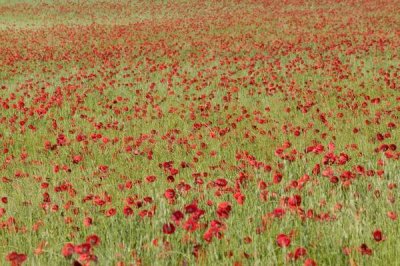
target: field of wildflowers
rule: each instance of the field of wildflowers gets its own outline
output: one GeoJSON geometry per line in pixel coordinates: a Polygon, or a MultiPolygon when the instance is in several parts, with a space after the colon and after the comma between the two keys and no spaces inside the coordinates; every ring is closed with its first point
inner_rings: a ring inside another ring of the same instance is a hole
{"type": "Polygon", "coordinates": [[[0,265],[306,265],[400,265],[398,254],[400,247],[399,197],[400,165],[400,1],[267,0],[85,1],[0,1],[0,265]]]}

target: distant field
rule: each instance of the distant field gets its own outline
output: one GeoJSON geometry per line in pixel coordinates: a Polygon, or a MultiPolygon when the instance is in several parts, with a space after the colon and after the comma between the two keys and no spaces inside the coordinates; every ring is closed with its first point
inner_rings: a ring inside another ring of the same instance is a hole
{"type": "Polygon", "coordinates": [[[399,265],[400,209],[400,1],[268,1],[254,0],[210,1],[8,1],[0,1],[0,265],[266,265],[399,265]]]}

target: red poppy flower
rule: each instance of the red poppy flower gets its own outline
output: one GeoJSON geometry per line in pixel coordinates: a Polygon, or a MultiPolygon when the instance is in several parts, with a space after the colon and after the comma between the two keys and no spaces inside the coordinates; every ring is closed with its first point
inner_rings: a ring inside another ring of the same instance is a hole
{"type": "Polygon", "coordinates": [[[280,208],[276,208],[272,213],[274,217],[280,218],[284,216],[286,212],[284,209],[280,208]]]}
{"type": "Polygon", "coordinates": [[[94,220],[90,217],[85,217],[83,221],[83,222],[86,227],[90,227],[88,226],[92,225],[93,221],[94,220]]]}
{"type": "Polygon", "coordinates": [[[77,164],[82,161],[83,157],[79,155],[75,155],[74,157],[73,155],[73,163],[76,164],[77,164]]]}
{"type": "Polygon", "coordinates": [[[133,215],[133,210],[132,208],[128,206],[124,206],[123,211],[123,212],[125,216],[129,216],[133,215]]]}
{"type": "Polygon", "coordinates": [[[115,208],[111,208],[105,212],[105,215],[108,217],[114,216],[116,213],[117,212],[115,208]]]}
{"type": "Polygon", "coordinates": [[[186,205],[185,208],[185,212],[189,214],[192,213],[196,212],[198,209],[197,204],[188,204],[190,205],[186,205]]]}
{"type": "Polygon", "coordinates": [[[301,205],[302,200],[300,195],[295,195],[291,197],[288,200],[288,202],[289,206],[293,208],[298,207],[301,205]]]}
{"type": "Polygon", "coordinates": [[[223,202],[219,204],[216,212],[217,212],[218,217],[223,218],[228,218],[231,210],[231,206],[229,202],[223,202]]]}
{"type": "Polygon", "coordinates": [[[100,171],[104,173],[108,171],[109,167],[105,165],[100,165],[99,168],[100,171]]]}
{"type": "Polygon", "coordinates": [[[375,230],[373,233],[373,237],[375,241],[379,242],[383,240],[383,235],[381,230],[375,230]]]}
{"type": "Polygon", "coordinates": [[[288,247],[290,245],[291,241],[290,237],[284,234],[279,234],[276,239],[277,245],[282,248],[284,247],[288,247]]]}
{"type": "Polygon", "coordinates": [[[396,219],[397,221],[397,214],[395,212],[391,211],[387,212],[387,215],[390,219],[395,221],[396,219]]]}
{"type": "Polygon", "coordinates": [[[166,223],[168,224],[164,224],[162,229],[164,234],[173,234],[175,231],[175,226],[171,223],[166,223]]]}
{"type": "Polygon", "coordinates": [[[174,189],[167,189],[164,194],[165,198],[171,200],[169,199],[174,199],[176,194],[174,189]]]}
{"type": "Polygon", "coordinates": [[[317,264],[313,259],[309,258],[304,261],[304,266],[317,266],[317,264]]]}
{"type": "Polygon", "coordinates": [[[73,244],[71,243],[66,243],[62,249],[62,255],[65,257],[69,257],[73,255],[75,251],[75,248],[73,244]]]}
{"type": "Polygon", "coordinates": [[[244,202],[246,197],[240,192],[236,192],[234,195],[234,197],[239,205],[243,205],[244,202]]]}
{"type": "Polygon", "coordinates": [[[23,262],[26,261],[27,257],[28,256],[22,253],[12,252],[6,256],[6,260],[10,262],[12,266],[17,266],[22,265],[23,262]]]}
{"type": "Polygon", "coordinates": [[[298,249],[297,247],[294,253],[294,256],[295,260],[299,259],[301,257],[305,256],[307,254],[307,250],[306,249],[302,247],[298,247],[298,249]]]}
{"type": "Polygon", "coordinates": [[[84,253],[86,254],[82,254],[79,256],[79,260],[82,262],[83,262],[87,263],[84,265],[89,265],[89,262],[92,261],[97,262],[98,259],[96,255],[92,254],[90,254],[84,253]]]}
{"type": "Polygon", "coordinates": [[[82,243],[84,244],[77,245],[74,249],[75,253],[80,254],[89,254],[91,250],[91,245],[88,243],[82,243]]]}
{"type": "Polygon", "coordinates": [[[275,173],[273,177],[273,183],[277,184],[280,183],[283,177],[284,176],[280,173],[275,173]]]}
{"type": "Polygon", "coordinates": [[[7,204],[8,202],[8,198],[6,197],[2,197],[1,199],[2,203],[7,204]]]}
{"type": "Polygon", "coordinates": [[[226,179],[222,178],[218,178],[220,179],[216,179],[214,182],[215,185],[219,187],[225,187],[227,184],[228,183],[226,179]]]}
{"type": "Polygon", "coordinates": [[[148,183],[152,183],[156,181],[156,176],[150,175],[152,176],[148,176],[147,175],[146,180],[148,183]]]}
{"type": "Polygon", "coordinates": [[[370,249],[365,243],[361,245],[359,249],[362,255],[372,255],[373,252],[372,249],[370,249]]]}
{"type": "Polygon", "coordinates": [[[96,246],[100,244],[100,238],[96,235],[89,235],[86,239],[86,243],[90,244],[92,246],[96,246]]]}
{"type": "Polygon", "coordinates": [[[178,222],[184,218],[184,214],[180,211],[176,211],[172,213],[172,220],[177,223],[178,222]]]}

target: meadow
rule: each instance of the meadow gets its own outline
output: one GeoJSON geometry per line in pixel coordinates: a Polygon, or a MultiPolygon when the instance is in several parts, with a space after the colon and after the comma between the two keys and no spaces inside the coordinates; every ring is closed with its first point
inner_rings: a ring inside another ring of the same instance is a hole
{"type": "Polygon", "coordinates": [[[400,209],[400,1],[267,0],[85,1],[0,1],[0,265],[236,265],[399,265],[400,209]]]}

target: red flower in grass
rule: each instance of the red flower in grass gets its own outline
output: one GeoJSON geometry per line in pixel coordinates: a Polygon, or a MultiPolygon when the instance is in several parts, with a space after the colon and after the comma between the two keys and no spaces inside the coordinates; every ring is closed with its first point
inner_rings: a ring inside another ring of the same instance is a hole
{"type": "Polygon", "coordinates": [[[273,183],[276,184],[280,183],[283,177],[284,176],[280,173],[275,173],[273,177],[273,183]]]}
{"type": "Polygon", "coordinates": [[[176,194],[174,189],[167,189],[164,194],[164,195],[166,199],[170,200],[175,198],[176,194]]]}
{"type": "Polygon", "coordinates": [[[175,231],[175,226],[171,223],[166,223],[168,224],[164,224],[162,229],[164,234],[173,234],[175,231]]]}
{"type": "Polygon", "coordinates": [[[116,213],[116,209],[115,208],[111,208],[105,212],[105,215],[108,217],[114,216],[116,213]]]}
{"type": "Polygon", "coordinates": [[[307,254],[307,250],[305,248],[301,247],[300,247],[296,249],[294,253],[294,256],[295,260],[299,259],[301,257],[305,256],[307,254]]]}
{"type": "Polygon", "coordinates": [[[109,167],[105,165],[100,165],[98,168],[100,171],[104,173],[108,171],[109,167]]]}
{"type": "Polygon", "coordinates": [[[246,197],[240,192],[236,192],[234,195],[234,197],[239,205],[243,205],[244,202],[246,197]]]}
{"type": "Polygon", "coordinates": [[[155,182],[157,178],[156,177],[156,176],[151,175],[146,177],[146,181],[149,183],[151,183],[155,182]]]}
{"type": "Polygon", "coordinates": [[[77,164],[82,161],[83,157],[79,155],[75,155],[74,157],[73,155],[73,163],[76,164],[77,164]]]}
{"type": "Polygon", "coordinates": [[[176,223],[177,223],[183,219],[184,218],[184,214],[180,211],[176,211],[172,213],[172,220],[176,223]]]}
{"type": "Polygon", "coordinates": [[[317,266],[317,264],[313,259],[309,258],[305,260],[304,265],[305,266],[317,266]]]}
{"type": "Polygon", "coordinates": [[[100,238],[96,235],[89,235],[86,239],[86,243],[90,244],[92,246],[96,246],[100,244],[100,238]]]}
{"type": "Polygon", "coordinates": [[[288,199],[288,203],[291,208],[295,208],[300,206],[302,201],[302,199],[300,195],[295,195],[293,196],[288,199]]]}
{"type": "Polygon", "coordinates": [[[272,213],[273,216],[277,218],[281,218],[285,215],[286,211],[284,209],[280,208],[276,208],[272,213]]]}
{"type": "Polygon", "coordinates": [[[230,210],[231,212],[231,207],[230,203],[226,202],[223,202],[219,204],[217,210],[217,214],[219,218],[228,218],[229,216],[230,210]]]}
{"type": "Polygon", "coordinates": [[[66,243],[62,249],[62,251],[61,251],[63,256],[65,257],[69,257],[73,255],[75,251],[75,248],[73,244],[71,243],[66,243]]]}
{"type": "Polygon", "coordinates": [[[284,247],[288,247],[290,245],[291,241],[290,237],[284,234],[279,234],[276,239],[277,245],[282,248],[284,247]]]}
{"type": "Polygon", "coordinates": [[[17,266],[22,265],[23,262],[27,259],[27,255],[22,253],[12,252],[6,256],[6,260],[9,261],[12,266],[17,266]]]}
{"type": "Polygon", "coordinates": [[[210,226],[203,236],[203,239],[208,242],[211,242],[214,237],[221,239],[223,236],[223,232],[225,229],[225,225],[221,222],[217,220],[214,220],[210,222],[210,226]]]}
{"type": "Polygon", "coordinates": [[[373,233],[373,237],[375,241],[379,242],[383,240],[383,235],[381,230],[375,230],[373,233]]]}
{"type": "Polygon", "coordinates": [[[93,219],[90,217],[85,217],[83,221],[83,224],[87,227],[91,226],[93,222],[93,219]]]}
{"type": "Polygon", "coordinates": [[[190,214],[196,212],[198,209],[197,204],[193,203],[188,205],[187,205],[183,208],[185,208],[185,212],[188,214],[190,214]]]}
{"type": "Polygon", "coordinates": [[[89,265],[90,261],[98,262],[97,261],[98,259],[96,255],[92,254],[81,254],[79,257],[79,261],[80,261],[87,264],[83,264],[85,265],[89,265]]]}
{"type": "Polygon", "coordinates": [[[359,249],[362,255],[372,255],[373,252],[372,249],[370,249],[364,242],[360,247],[359,249]]]}
{"type": "Polygon", "coordinates": [[[228,183],[226,179],[222,178],[218,178],[220,179],[216,179],[214,182],[215,185],[222,188],[223,186],[224,188],[227,184],[228,183]]]}
{"type": "Polygon", "coordinates": [[[123,212],[125,216],[130,216],[134,214],[132,213],[134,213],[132,208],[128,206],[124,206],[123,211],[123,212]]]}
{"type": "Polygon", "coordinates": [[[397,214],[395,212],[391,211],[389,211],[388,213],[387,211],[387,216],[392,220],[394,221],[397,220],[397,214]]]}
{"type": "Polygon", "coordinates": [[[88,243],[84,243],[76,246],[75,247],[74,249],[75,253],[82,255],[80,254],[89,254],[91,250],[91,245],[88,243]]]}

